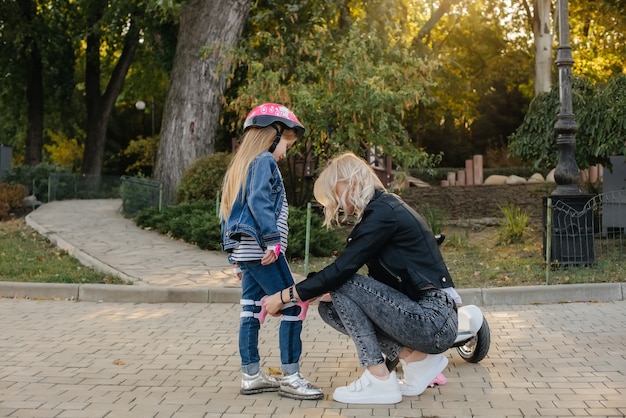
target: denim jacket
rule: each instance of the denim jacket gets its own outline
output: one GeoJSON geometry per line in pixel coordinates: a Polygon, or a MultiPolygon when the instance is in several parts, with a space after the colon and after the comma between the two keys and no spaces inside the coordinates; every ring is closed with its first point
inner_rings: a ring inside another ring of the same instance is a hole
{"type": "Polygon", "coordinates": [[[433,234],[423,218],[397,196],[377,189],[374,197],[366,207],[359,222],[355,226],[347,239],[346,247],[334,262],[319,272],[309,274],[307,278],[296,285],[298,294],[303,300],[307,300],[337,288],[354,276],[363,265],[367,265],[369,276],[398,290],[415,300],[420,299],[420,294],[424,289],[454,287],[454,283],[441,254],[433,234]]]}
{"type": "Polygon", "coordinates": [[[243,199],[241,191],[233,204],[231,212],[228,218],[221,221],[222,241],[222,250],[230,254],[238,244],[242,234],[248,235],[256,240],[260,248],[264,250],[270,245],[280,244],[281,240],[280,233],[277,226],[277,222],[285,197],[284,184],[276,161],[270,152],[266,151],[257,156],[251,163],[248,170],[246,185],[245,199],[243,199]]]}

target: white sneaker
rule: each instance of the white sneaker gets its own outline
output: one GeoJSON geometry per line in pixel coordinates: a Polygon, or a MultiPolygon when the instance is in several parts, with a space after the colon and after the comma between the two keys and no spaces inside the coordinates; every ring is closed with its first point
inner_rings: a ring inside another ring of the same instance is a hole
{"type": "Polygon", "coordinates": [[[400,361],[404,372],[404,378],[400,385],[400,390],[403,396],[416,396],[421,394],[429,385],[446,367],[448,363],[447,357],[441,354],[432,355],[428,354],[426,358],[420,361],[408,363],[401,359],[400,361]]]}
{"type": "Polygon", "coordinates": [[[394,404],[401,401],[402,397],[395,371],[391,373],[387,380],[381,380],[375,377],[366,369],[361,377],[350,385],[336,388],[333,394],[333,399],[338,402],[358,404],[394,404]]]}

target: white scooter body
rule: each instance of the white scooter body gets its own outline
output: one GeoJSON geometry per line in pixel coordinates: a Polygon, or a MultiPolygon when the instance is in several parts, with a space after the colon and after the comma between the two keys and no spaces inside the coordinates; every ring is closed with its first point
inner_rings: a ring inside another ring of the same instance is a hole
{"type": "Polygon", "coordinates": [[[481,310],[475,305],[467,305],[459,307],[458,311],[458,333],[455,340],[455,344],[469,339],[475,336],[478,332],[483,324],[484,317],[481,310]]]}
{"type": "Polygon", "coordinates": [[[488,354],[490,343],[490,330],[487,321],[484,317],[480,308],[474,305],[461,306],[458,310],[458,331],[457,336],[453,345],[457,350],[460,356],[468,362],[477,363],[483,359],[488,354]]]}
{"type": "MultiPolygon", "coordinates": [[[[469,362],[476,363],[480,361],[487,355],[490,344],[490,330],[488,324],[481,311],[476,305],[464,305],[458,308],[458,332],[453,347],[455,347],[462,358],[469,362]]],[[[438,245],[441,245],[445,239],[445,234],[438,234],[434,236],[438,245]]]]}

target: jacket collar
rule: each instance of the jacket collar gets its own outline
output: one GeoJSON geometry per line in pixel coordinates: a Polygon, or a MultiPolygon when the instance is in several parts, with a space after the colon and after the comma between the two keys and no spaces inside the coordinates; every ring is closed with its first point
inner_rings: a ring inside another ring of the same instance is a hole
{"type": "Polygon", "coordinates": [[[371,201],[377,200],[379,197],[385,193],[385,191],[380,189],[376,189],[373,197],[371,201]]]}

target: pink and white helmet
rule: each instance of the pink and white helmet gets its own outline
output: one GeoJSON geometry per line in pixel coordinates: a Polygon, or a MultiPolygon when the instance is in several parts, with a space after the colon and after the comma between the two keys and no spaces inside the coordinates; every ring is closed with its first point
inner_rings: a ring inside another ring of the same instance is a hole
{"type": "Polygon", "coordinates": [[[287,128],[295,130],[298,137],[303,136],[305,129],[291,110],[281,104],[273,103],[264,103],[253,108],[248,114],[244,123],[244,131],[252,127],[266,127],[271,125],[276,122],[280,123],[287,128]]]}

